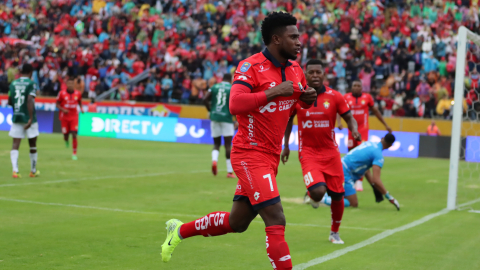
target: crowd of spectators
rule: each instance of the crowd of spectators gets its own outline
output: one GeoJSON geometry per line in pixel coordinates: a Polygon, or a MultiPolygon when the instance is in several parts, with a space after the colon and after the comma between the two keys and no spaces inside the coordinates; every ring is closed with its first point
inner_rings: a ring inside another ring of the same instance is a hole
{"type": "MultiPolygon", "coordinates": [[[[77,87],[86,96],[93,97],[113,87],[119,89],[111,94],[111,99],[189,103],[199,103],[210,86],[220,81],[224,74],[233,71],[241,60],[262,50],[261,21],[271,11],[288,11],[297,18],[303,49],[297,60],[302,66],[308,59],[317,58],[323,61],[326,74],[325,83],[343,93],[348,91],[353,80],[361,79],[364,92],[371,93],[386,116],[435,117],[450,118],[456,60],[456,35],[459,27],[463,25],[475,32],[480,30],[478,0],[264,0],[56,0],[5,0],[0,3],[0,92],[6,92],[9,84],[18,75],[18,67],[27,62],[35,66],[34,78],[42,95],[54,96],[65,87],[65,77],[70,76],[76,78],[77,87]],[[152,71],[148,79],[128,86],[128,81],[145,70],[152,71]]],[[[469,44],[467,60],[464,103],[470,117],[475,120],[480,109],[478,97],[480,55],[477,46],[469,44]]]]}

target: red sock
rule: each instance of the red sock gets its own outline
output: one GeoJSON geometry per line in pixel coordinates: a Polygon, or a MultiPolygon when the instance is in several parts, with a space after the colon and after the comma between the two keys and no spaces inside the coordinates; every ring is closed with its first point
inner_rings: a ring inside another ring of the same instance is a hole
{"type": "Polygon", "coordinates": [[[224,235],[225,234],[234,232],[230,226],[229,221],[230,212],[214,212],[209,214],[204,217],[188,223],[183,224],[180,228],[180,234],[183,239],[199,235],[205,236],[203,237],[224,235]]]}
{"type": "Polygon", "coordinates": [[[273,226],[265,227],[266,235],[266,243],[267,255],[272,265],[273,269],[280,270],[287,270],[292,269],[292,263],[289,248],[284,236],[285,230],[285,226],[277,225],[273,226]]]}
{"type": "Polygon", "coordinates": [[[339,201],[332,200],[331,203],[331,212],[332,220],[331,231],[334,232],[338,232],[341,222],[344,210],[344,200],[342,196],[342,199],[339,201]]]}
{"type": "Polygon", "coordinates": [[[77,153],[77,138],[72,138],[73,154],[76,155],[77,153]]]}

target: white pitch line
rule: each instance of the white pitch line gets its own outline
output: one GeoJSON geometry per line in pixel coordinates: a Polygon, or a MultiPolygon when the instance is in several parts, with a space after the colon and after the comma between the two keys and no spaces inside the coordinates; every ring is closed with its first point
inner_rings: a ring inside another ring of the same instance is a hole
{"type": "Polygon", "coordinates": [[[480,211],[478,210],[470,210],[468,211],[472,213],[476,213],[480,214],[480,211]]]}
{"type": "Polygon", "coordinates": [[[82,181],[95,180],[109,179],[113,178],[117,178],[121,179],[130,178],[142,177],[157,176],[173,174],[192,173],[197,173],[210,172],[210,170],[193,170],[195,171],[183,172],[165,172],[146,174],[126,175],[113,175],[107,176],[89,177],[69,179],[57,180],[48,181],[40,182],[32,182],[20,183],[4,184],[0,185],[0,187],[23,186],[27,185],[50,184],[68,182],[82,181]]]}
{"type": "MultiPolygon", "coordinates": [[[[388,229],[372,228],[354,227],[344,226],[339,227],[342,229],[352,229],[372,231],[385,231],[388,229]]],[[[331,225],[327,225],[309,224],[305,224],[291,223],[287,223],[287,225],[294,226],[301,226],[312,227],[316,227],[331,228],[331,225]]]]}
{"type": "MultiPolygon", "coordinates": [[[[309,267],[317,265],[333,259],[337,258],[350,252],[359,249],[383,239],[396,233],[404,231],[422,224],[434,218],[445,214],[451,211],[447,209],[444,209],[440,211],[426,216],[420,219],[414,221],[408,224],[398,227],[394,229],[385,231],[378,234],[368,239],[356,244],[336,251],[321,257],[319,257],[309,261],[310,262],[300,264],[293,267],[293,270],[301,270],[306,269],[309,267]]],[[[480,197],[479,199],[474,200],[458,206],[460,208],[480,201],[480,197]]]]}
{"type": "MultiPolygon", "coordinates": [[[[88,209],[108,211],[117,212],[134,213],[141,214],[150,214],[166,216],[180,216],[197,218],[201,218],[203,216],[199,215],[186,214],[172,213],[150,212],[145,211],[131,210],[112,208],[101,207],[84,205],[70,204],[54,203],[25,200],[8,198],[0,197],[0,201],[8,201],[13,202],[35,204],[42,205],[55,206],[70,207],[88,209]]],[[[287,225],[292,226],[297,226],[320,227],[326,227],[330,228],[330,226],[323,225],[305,224],[291,223],[287,223],[287,225]]],[[[371,228],[347,227],[343,227],[341,228],[346,229],[371,230],[371,228]]],[[[252,222],[257,223],[264,224],[264,221],[257,221],[255,220],[252,222]]],[[[383,230],[381,229],[373,229],[376,230],[383,230]]]]}

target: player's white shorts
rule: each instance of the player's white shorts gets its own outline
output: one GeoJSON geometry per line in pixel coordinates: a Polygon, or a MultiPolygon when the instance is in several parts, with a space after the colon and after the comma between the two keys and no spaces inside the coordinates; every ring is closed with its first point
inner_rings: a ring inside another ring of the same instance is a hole
{"type": "Polygon", "coordinates": [[[39,134],[39,129],[38,122],[36,122],[31,125],[29,129],[25,130],[24,128],[25,124],[17,123],[12,123],[11,130],[10,128],[9,136],[13,138],[19,138],[21,139],[25,138],[25,134],[26,135],[28,139],[37,137],[39,134]]]}
{"type": "Polygon", "coordinates": [[[95,91],[89,91],[88,94],[88,98],[96,98],[96,96],[97,96],[95,91]]]}
{"type": "Polygon", "coordinates": [[[221,137],[219,136],[228,137],[233,137],[234,133],[234,125],[233,123],[221,122],[211,121],[211,134],[212,138],[221,137]]]}

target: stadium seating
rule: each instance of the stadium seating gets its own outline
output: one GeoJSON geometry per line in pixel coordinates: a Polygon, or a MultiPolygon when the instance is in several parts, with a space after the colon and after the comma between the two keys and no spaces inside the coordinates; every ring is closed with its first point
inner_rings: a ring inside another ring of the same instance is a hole
{"type": "MultiPolygon", "coordinates": [[[[260,23],[267,13],[273,11],[291,12],[298,20],[303,50],[297,61],[303,65],[310,57],[324,60],[327,79],[325,83],[345,93],[354,79],[361,79],[365,92],[370,92],[386,115],[417,117],[450,116],[445,110],[438,112],[437,105],[441,99],[451,99],[454,77],[456,56],[455,35],[459,26],[463,25],[476,32],[479,28],[478,1],[461,1],[365,0],[361,1],[331,0],[278,1],[228,0],[223,1],[189,0],[162,1],[158,0],[52,0],[7,0],[0,3],[0,92],[6,93],[9,84],[18,74],[18,67],[25,62],[33,63],[36,69],[34,77],[42,95],[55,95],[65,87],[64,78],[74,75],[85,96],[99,94],[115,86],[120,89],[111,98],[128,100],[187,103],[199,103],[208,87],[220,80],[225,73],[233,71],[241,60],[262,50],[260,23]],[[151,70],[150,78],[133,86],[126,86],[127,81],[147,69],[151,70]]],[[[468,95],[468,105],[477,100],[478,95],[468,95]]],[[[478,80],[476,72],[470,72],[473,81],[478,80]]],[[[469,70],[477,69],[477,65],[472,65],[469,70]]]]}

